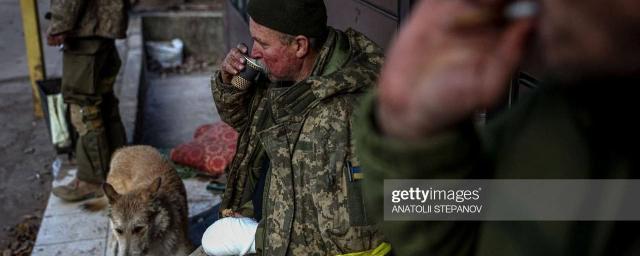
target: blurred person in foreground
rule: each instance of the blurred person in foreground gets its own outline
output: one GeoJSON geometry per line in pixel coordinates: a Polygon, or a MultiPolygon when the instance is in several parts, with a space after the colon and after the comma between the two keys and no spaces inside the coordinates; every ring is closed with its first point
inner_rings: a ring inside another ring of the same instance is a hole
{"type": "Polygon", "coordinates": [[[69,106],[72,125],[79,134],[75,152],[77,167],[77,175],[69,183],[54,187],[51,192],[58,197],[67,201],[76,201],[101,196],[103,192],[101,186],[107,176],[111,154],[118,148],[126,144],[126,134],[119,114],[118,101],[114,93],[114,85],[121,63],[115,44],[115,39],[125,38],[128,22],[128,0],[97,0],[93,1],[73,0],[51,0],[51,21],[47,33],[47,43],[51,46],[62,46],[63,56],[62,91],[64,100],[69,106]]]}
{"type": "MultiPolygon", "coordinates": [[[[540,16],[501,25],[482,23],[461,29],[455,25],[459,18],[478,11],[503,5],[503,1],[424,0],[418,4],[388,53],[376,93],[366,98],[356,126],[359,155],[366,175],[365,194],[374,214],[381,218],[383,202],[382,183],[384,179],[544,179],[639,178],[640,161],[636,154],[640,139],[636,102],[640,64],[640,2],[629,0],[595,1],[541,0],[540,16]],[[529,39],[539,40],[545,71],[542,79],[545,83],[533,96],[485,127],[476,128],[472,120],[475,112],[495,106],[506,92],[509,79],[523,58],[529,39]]],[[[640,255],[640,239],[638,222],[454,222],[394,222],[383,223],[383,231],[393,244],[397,255],[640,255]]]]}

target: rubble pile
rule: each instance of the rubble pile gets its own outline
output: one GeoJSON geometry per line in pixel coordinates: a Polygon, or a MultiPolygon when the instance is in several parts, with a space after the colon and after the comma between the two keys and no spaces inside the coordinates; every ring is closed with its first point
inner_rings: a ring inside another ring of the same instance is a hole
{"type": "Polygon", "coordinates": [[[158,63],[152,59],[148,59],[148,70],[154,72],[158,72],[162,76],[173,74],[185,74],[207,72],[212,72],[216,69],[218,61],[210,61],[198,59],[192,56],[187,56],[183,62],[179,65],[174,67],[168,68],[164,68],[158,63]]]}

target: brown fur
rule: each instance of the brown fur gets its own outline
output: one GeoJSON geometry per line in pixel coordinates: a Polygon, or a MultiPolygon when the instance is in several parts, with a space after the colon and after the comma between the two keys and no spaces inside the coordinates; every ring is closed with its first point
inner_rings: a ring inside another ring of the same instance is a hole
{"type": "Polygon", "coordinates": [[[193,248],[190,243],[187,236],[188,224],[188,211],[186,197],[186,191],[172,164],[162,157],[154,148],[147,146],[129,146],[116,151],[111,161],[110,170],[107,180],[103,187],[106,196],[98,200],[84,204],[85,209],[96,211],[108,204],[113,236],[117,242],[113,244],[115,253],[119,256],[140,255],[188,255],[193,248]]]}

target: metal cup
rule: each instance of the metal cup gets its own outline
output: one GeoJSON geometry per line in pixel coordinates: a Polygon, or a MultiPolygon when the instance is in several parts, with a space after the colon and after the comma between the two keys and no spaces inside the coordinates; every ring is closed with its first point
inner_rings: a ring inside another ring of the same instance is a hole
{"type": "Polygon", "coordinates": [[[237,88],[243,90],[247,89],[254,82],[255,82],[260,73],[266,73],[264,66],[261,62],[255,59],[251,58],[247,56],[242,56],[245,60],[245,68],[232,78],[231,84],[237,88]]]}

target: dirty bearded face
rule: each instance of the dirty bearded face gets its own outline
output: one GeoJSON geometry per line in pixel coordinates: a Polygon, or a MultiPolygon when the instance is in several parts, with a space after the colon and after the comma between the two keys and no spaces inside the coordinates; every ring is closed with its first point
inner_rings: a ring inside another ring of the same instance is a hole
{"type": "Polygon", "coordinates": [[[126,256],[147,255],[149,251],[149,247],[155,234],[161,233],[168,228],[168,219],[165,212],[160,208],[156,201],[156,194],[160,186],[160,178],[157,178],[149,187],[132,191],[126,194],[118,194],[110,184],[105,183],[104,190],[109,202],[109,217],[111,224],[113,234],[117,242],[117,255],[126,256]]]}

